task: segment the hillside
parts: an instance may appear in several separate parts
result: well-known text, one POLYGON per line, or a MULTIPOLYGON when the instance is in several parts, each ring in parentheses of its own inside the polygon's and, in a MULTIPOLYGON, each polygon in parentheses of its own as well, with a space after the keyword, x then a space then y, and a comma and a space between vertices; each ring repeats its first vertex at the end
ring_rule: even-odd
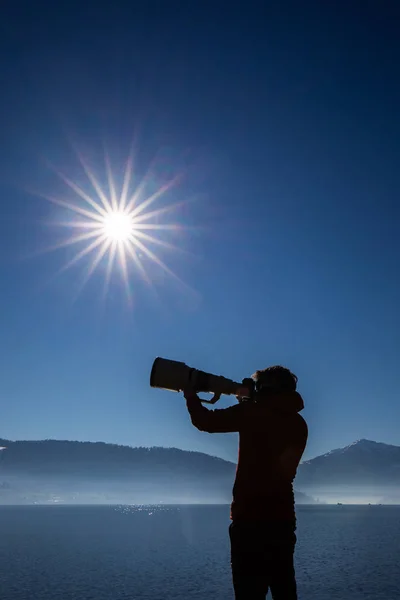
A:
MULTIPOLYGON (((16 441, 0 440, 0 445, 7 448, 0 453, 0 503, 56 501, 65 502, 150 503, 162 501, 166 503, 187 502, 211 503, 230 502, 236 464, 202 453, 185 451, 174 448, 135 448, 103 443, 44 440, 40 441, 16 441)), ((312 503, 313 499, 296 491, 296 502, 312 503)))
POLYGON ((139 475, 168 477, 171 473, 178 477, 207 476, 216 478, 234 474, 235 465, 226 461, 203 453, 185 451, 174 448, 148 448, 140 447, 136 448, 99 442, 84 442, 45 440, 41 441, 9 441, 0 439, 0 446, 6 446, 1 463, 3 471, 29 475, 73 475, 77 477, 104 478, 118 478, 122 476, 139 475))
POLYGON ((304 462, 299 467, 296 481, 299 486, 322 486, 326 485, 333 486, 339 485, 391 487, 400 485, 400 447, 372 441, 361 439, 346 447, 333 450, 325 454, 304 462))

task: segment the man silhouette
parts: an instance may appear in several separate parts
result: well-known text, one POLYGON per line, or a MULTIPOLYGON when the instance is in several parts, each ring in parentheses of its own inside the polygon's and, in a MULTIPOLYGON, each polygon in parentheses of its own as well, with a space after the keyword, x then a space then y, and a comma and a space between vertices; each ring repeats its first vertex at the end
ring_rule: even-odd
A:
POLYGON ((297 539, 293 481, 307 442, 308 432, 307 424, 299 413, 304 407, 303 399, 297 391, 297 378, 290 370, 280 366, 273 366, 253 374, 256 390, 250 401, 240 401, 247 391, 238 389, 239 404, 224 409, 208 410, 194 391, 189 389, 184 392, 192 423, 199 430, 211 433, 239 432, 239 453, 231 507, 231 523, 229 529, 233 586, 236 600, 264 600, 270 588, 273 600, 297 600, 297 590, 294 565, 294 552, 297 539))

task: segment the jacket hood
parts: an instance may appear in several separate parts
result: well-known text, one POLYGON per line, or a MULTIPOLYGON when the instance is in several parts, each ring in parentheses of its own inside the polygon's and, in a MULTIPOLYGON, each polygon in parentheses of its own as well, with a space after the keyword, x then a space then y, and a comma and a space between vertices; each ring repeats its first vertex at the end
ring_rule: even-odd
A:
POLYGON ((265 395, 260 392, 260 400, 264 403, 270 407, 278 410, 282 412, 294 413, 298 413, 304 409, 304 402, 302 396, 296 391, 285 391, 281 392, 277 392, 270 395, 265 395))

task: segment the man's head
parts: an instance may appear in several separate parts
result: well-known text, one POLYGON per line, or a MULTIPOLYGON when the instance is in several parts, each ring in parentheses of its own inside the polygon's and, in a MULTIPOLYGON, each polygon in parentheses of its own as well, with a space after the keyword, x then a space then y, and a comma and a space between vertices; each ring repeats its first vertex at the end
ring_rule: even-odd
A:
POLYGON ((289 369, 278 365, 269 367, 263 370, 257 370, 252 377, 256 382, 258 390, 285 391, 296 391, 298 378, 289 369))

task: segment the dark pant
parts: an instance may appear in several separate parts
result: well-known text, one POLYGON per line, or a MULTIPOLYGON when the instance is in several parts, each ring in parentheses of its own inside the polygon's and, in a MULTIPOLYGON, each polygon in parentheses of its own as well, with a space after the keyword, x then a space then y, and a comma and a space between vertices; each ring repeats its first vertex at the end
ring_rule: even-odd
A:
POLYGON ((229 532, 231 547, 231 562, 233 583, 236 600, 264 600, 270 588, 273 600, 297 600, 297 592, 294 565, 294 553, 296 542, 295 523, 273 523, 250 521, 234 521, 230 524, 229 532))

